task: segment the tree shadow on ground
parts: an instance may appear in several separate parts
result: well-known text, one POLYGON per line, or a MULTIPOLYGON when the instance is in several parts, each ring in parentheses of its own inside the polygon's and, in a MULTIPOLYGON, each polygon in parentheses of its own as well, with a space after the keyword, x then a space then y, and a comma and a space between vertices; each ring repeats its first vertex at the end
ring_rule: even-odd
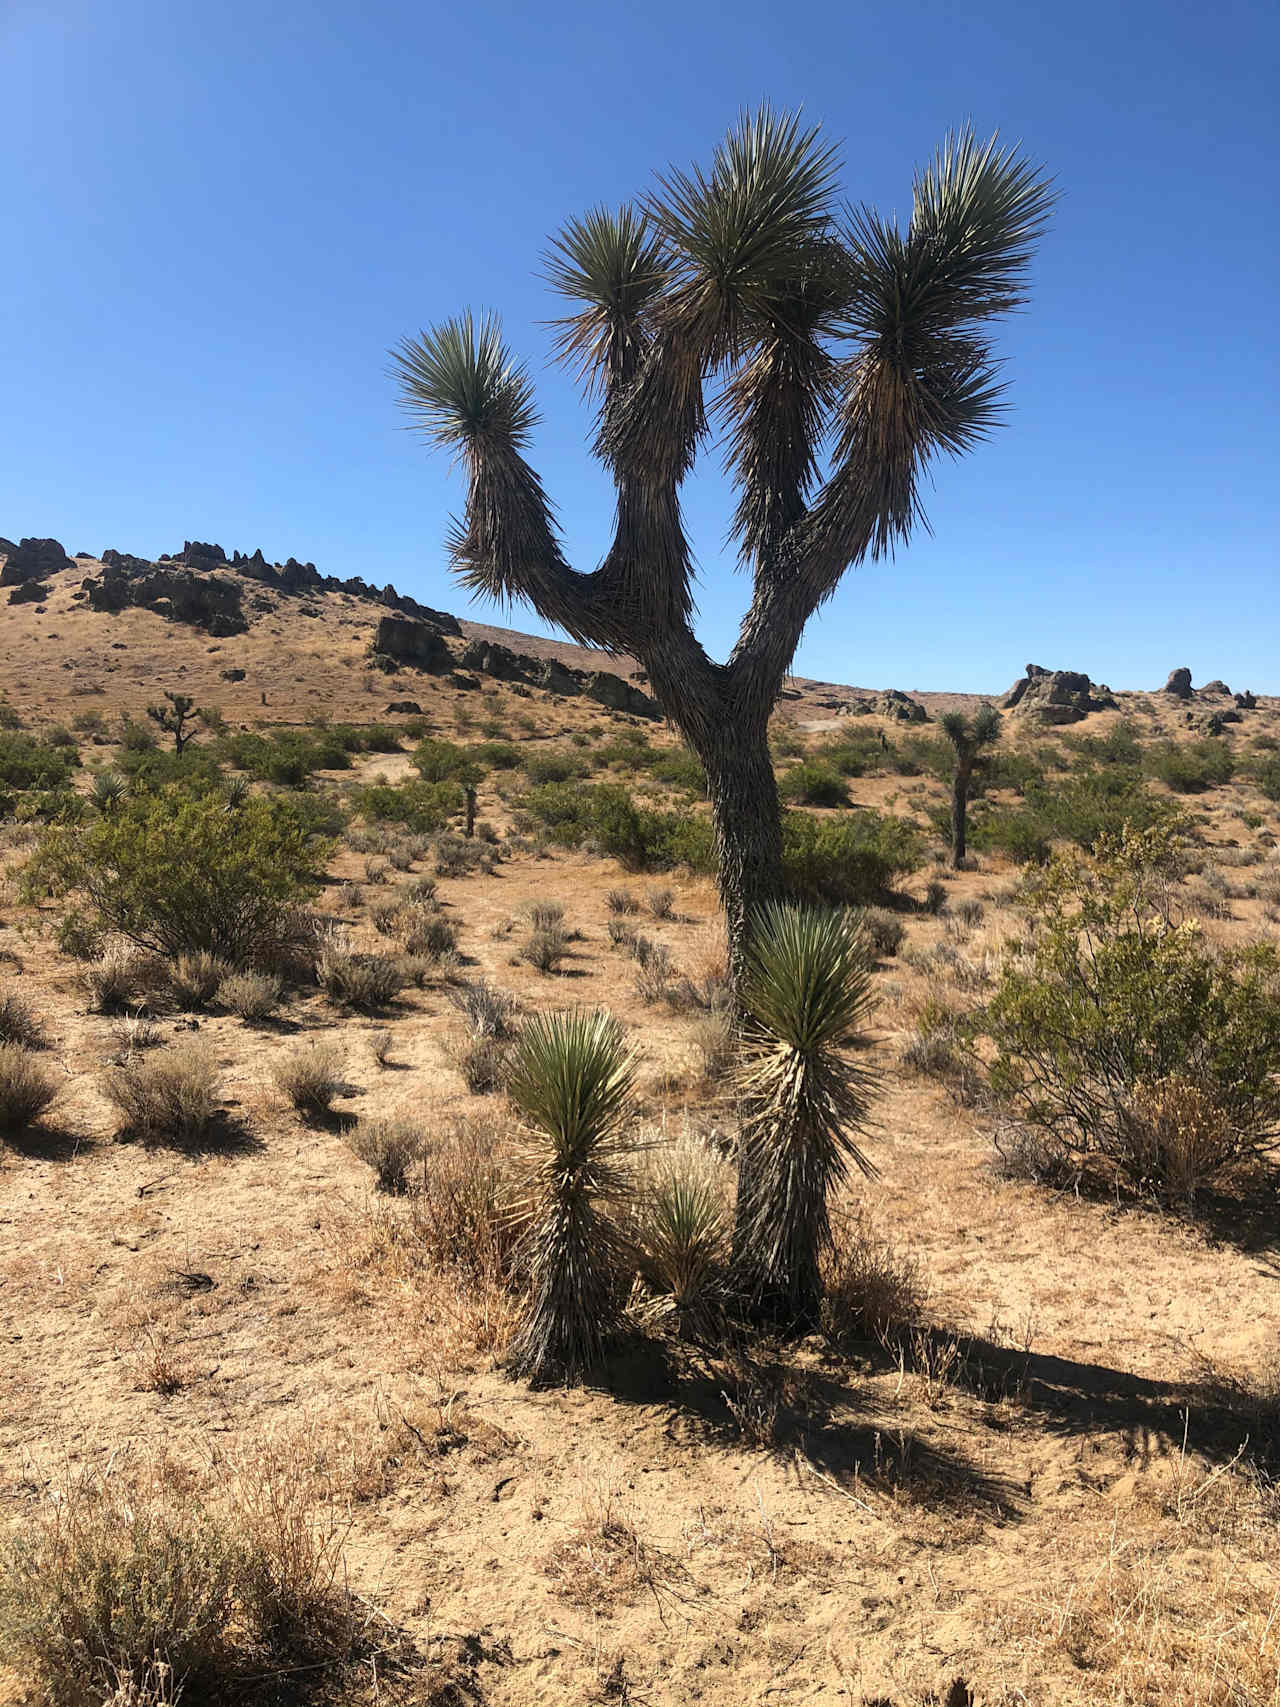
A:
POLYGON ((891 1492, 912 1502, 959 1511, 982 1508, 995 1517, 1016 1518, 1025 1502, 1025 1489, 977 1462, 954 1438, 935 1438, 893 1412, 855 1378, 803 1364, 773 1345, 710 1351, 688 1344, 636 1339, 611 1360, 602 1385, 615 1400, 644 1406, 669 1405, 668 1434, 678 1425, 709 1444, 761 1450, 781 1459, 802 1464, 855 1499, 857 1489, 891 1492))
POLYGON ((1043 1352, 1009 1348, 981 1336, 959 1334, 931 1326, 892 1351, 877 1347, 873 1360, 885 1369, 900 1367, 926 1375, 944 1368, 947 1384, 986 1403, 1010 1402, 1051 1430, 1068 1435, 1118 1434, 1137 1458, 1149 1457, 1154 1445, 1188 1448, 1216 1463, 1226 1463, 1243 1451, 1270 1473, 1280 1470, 1280 1403, 1209 1372, 1200 1378, 1163 1380, 1134 1374, 1102 1363, 1087 1363, 1043 1352))

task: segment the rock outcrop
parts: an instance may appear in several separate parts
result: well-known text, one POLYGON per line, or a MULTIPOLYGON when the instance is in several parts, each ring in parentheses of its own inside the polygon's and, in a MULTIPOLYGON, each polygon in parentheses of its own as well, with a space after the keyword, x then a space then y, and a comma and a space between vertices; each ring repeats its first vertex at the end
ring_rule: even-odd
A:
POLYGON ((900 690, 891 689, 879 694, 872 702, 871 711, 900 722, 921 723, 929 721, 928 713, 922 704, 900 690))
POLYGON ((206 630, 211 636, 224 637, 246 632, 248 624, 243 611, 241 586, 229 577, 199 573, 186 568, 155 563, 136 571, 131 565, 142 560, 108 563, 105 558, 102 578, 86 578, 80 589, 92 609, 113 612, 132 606, 150 609, 167 618, 206 630))
POLYGON ((48 598, 50 590, 46 584, 34 580, 21 583, 11 588, 8 600, 9 605, 18 605, 30 603, 40 603, 48 598))
POLYGON ((432 624, 396 613, 381 617, 371 648, 375 657, 430 672, 445 672, 453 668, 453 658, 439 629, 432 624))
POLYGON ((1077 722, 1093 712, 1115 708, 1116 702, 1106 685, 1095 685, 1086 673, 1063 670, 1051 670, 1029 663, 1024 673, 999 703, 1002 708, 1047 724, 1062 725, 1077 722))
POLYGON ((502 681, 525 684, 567 697, 584 695, 612 709, 647 718, 659 718, 662 712, 653 698, 614 673, 603 671, 590 672, 572 669, 555 660, 517 652, 500 643, 474 638, 463 649, 457 662, 463 671, 474 671, 502 681))
POLYGON ((5 541, 6 560, 0 572, 0 586, 10 587, 33 581, 42 581, 47 575, 75 566, 59 541, 32 537, 22 539, 15 545, 5 541))
POLYGON ((1181 666, 1171 671, 1166 682, 1160 691, 1165 694, 1183 700, 1190 700, 1193 694, 1191 669, 1181 666))

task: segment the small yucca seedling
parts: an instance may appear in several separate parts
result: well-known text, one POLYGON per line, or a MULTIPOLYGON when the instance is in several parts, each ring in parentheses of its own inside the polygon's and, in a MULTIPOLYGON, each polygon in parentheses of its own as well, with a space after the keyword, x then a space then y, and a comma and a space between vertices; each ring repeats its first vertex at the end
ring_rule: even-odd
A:
POLYGON ((725 1167, 698 1146, 685 1144, 651 1162, 639 1184, 632 1217, 634 1237, 640 1272, 649 1287, 663 1298, 682 1323, 705 1316, 723 1279, 731 1222, 721 1174, 725 1167))
POLYGON ((606 1012, 578 1012, 535 1016, 526 1023, 513 1063, 507 1094, 536 1135, 518 1212, 523 1228, 521 1258, 530 1283, 519 1326, 506 1355, 511 1372, 537 1382, 571 1378, 598 1361, 620 1315, 625 1267, 623 1240, 605 1208, 626 1199, 622 1129, 635 1079, 618 1022, 606 1012))
POLYGON ((796 1324, 815 1321, 822 1300, 821 1258, 830 1241, 829 1201, 853 1163, 870 1176, 876 1172, 854 1139, 864 1131, 876 1082, 874 1074, 845 1056, 858 1041, 872 1006, 870 952, 853 916, 842 913, 771 902, 756 914, 746 948, 739 994, 746 1018, 740 1086, 744 1107, 739 1143, 739 1175, 733 1257, 735 1283, 749 1305, 762 1313, 796 1324))
POLYGON ((108 770, 100 772, 94 777, 90 793, 90 799, 93 806, 100 814, 106 815, 113 811, 127 795, 128 787, 125 778, 113 771, 108 770))

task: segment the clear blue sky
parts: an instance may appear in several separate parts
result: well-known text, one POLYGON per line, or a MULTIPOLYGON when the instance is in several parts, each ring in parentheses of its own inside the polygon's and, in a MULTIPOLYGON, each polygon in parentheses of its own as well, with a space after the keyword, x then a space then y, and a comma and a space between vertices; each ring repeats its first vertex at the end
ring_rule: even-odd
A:
MULTIPOLYGON (((1225 3, 944 4, 657 0, 642 6, 307 0, 1 0, 3 260, 0 276, 0 533, 57 535, 70 550, 172 551, 190 536, 384 582, 461 612, 440 544, 462 484, 401 425, 384 352, 398 338, 466 305, 501 309, 509 338, 534 369, 544 417, 533 455, 562 514, 572 561, 591 568, 607 544, 611 494, 585 450, 586 414, 568 377, 548 364, 551 297, 536 275, 545 239, 568 214, 634 193, 657 167, 704 156, 744 103, 800 104, 844 141, 848 195, 908 212, 912 167, 964 119, 1023 143, 1058 176, 1063 200, 1035 273, 1033 304, 1002 335, 1015 407, 997 440, 939 473, 928 507, 935 531, 888 562, 854 570, 804 638, 798 672, 865 685, 1000 690, 1031 660, 1084 669, 1115 686, 1156 685, 1172 666, 1280 692, 1280 405, 1276 355, 1280 261, 1280 15, 1272 6, 1225 3)), ((717 655, 730 644, 745 587, 722 548, 730 500, 713 466, 686 490, 701 574, 701 634, 717 655)))

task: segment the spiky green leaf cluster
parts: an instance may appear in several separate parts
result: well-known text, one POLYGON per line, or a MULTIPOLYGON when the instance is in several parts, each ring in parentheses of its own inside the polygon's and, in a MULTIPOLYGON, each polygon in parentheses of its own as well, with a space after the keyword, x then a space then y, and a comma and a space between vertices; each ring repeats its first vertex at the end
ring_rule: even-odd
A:
POLYGON ((402 406, 437 445, 475 450, 486 443, 515 448, 526 441, 537 419, 531 380, 504 343, 498 318, 490 314, 477 323, 470 310, 412 338, 406 338, 391 352, 402 406))

